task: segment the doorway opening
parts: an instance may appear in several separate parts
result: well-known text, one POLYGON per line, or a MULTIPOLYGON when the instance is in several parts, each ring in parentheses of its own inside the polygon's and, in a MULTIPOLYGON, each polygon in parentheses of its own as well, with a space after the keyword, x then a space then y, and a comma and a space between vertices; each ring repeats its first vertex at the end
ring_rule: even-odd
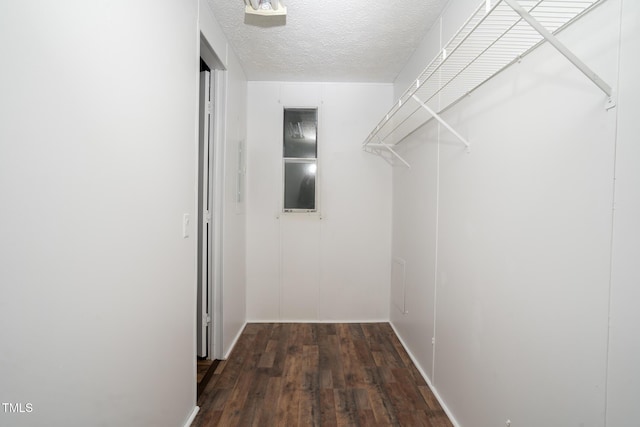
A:
POLYGON ((200 59, 199 119, 198 172, 198 220, 199 231, 197 237, 198 276, 197 291, 197 356, 201 359, 208 359, 212 349, 209 330, 212 324, 210 295, 211 269, 211 217, 212 208, 210 191, 213 173, 211 169, 212 163, 210 158, 213 124, 213 103, 211 81, 211 71, 204 60, 200 59))
POLYGON ((222 247, 221 243, 222 211, 222 141, 223 111, 222 92, 224 85, 224 66, 201 34, 200 53, 198 167, 197 184, 197 272, 196 349, 197 395, 200 396, 212 375, 220 358, 221 328, 221 271, 222 247))

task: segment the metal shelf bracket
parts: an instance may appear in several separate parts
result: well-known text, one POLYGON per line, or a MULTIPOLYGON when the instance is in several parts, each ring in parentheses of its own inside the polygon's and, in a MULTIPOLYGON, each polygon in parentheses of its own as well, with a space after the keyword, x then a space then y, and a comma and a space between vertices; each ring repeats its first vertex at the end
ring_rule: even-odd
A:
POLYGON ((454 129, 438 114, 430 108, 424 103, 414 94, 412 98, 432 116, 462 142, 466 147, 468 152, 470 150, 470 146, 469 142, 454 129))
POLYGON ((478 0, 478 5, 472 14, 400 97, 364 141, 362 149, 382 156, 389 163, 399 160, 408 167, 408 163, 394 150, 395 146, 431 119, 435 119, 465 145, 468 153, 470 149, 470 142, 444 120, 441 115, 490 79, 547 41, 598 87, 606 96, 604 107, 608 110, 616 106, 616 95, 613 88, 553 35, 607 0, 478 0), (424 111, 428 111, 429 117, 425 117, 424 111))
POLYGON ((607 95, 608 99, 607 103, 605 107, 608 110, 616 106, 613 97, 613 91, 610 85, 606 83, 603 79, 588 66, 577 56, 561 42, 537 20, 519 4, 517 0, 504 0, 513 10, 548 42, 560 53, 564 56, 577 68, 607 95))
POLYGON ((411 168, 410 164, 403 158, 389 145, 384 143, 380 139, 378 143, 370 143, 366 145, 366 148, 370 148, 376 150, 374 149, 382 148, 386 149, 391 155, 401 161, 407 168, 411 168))

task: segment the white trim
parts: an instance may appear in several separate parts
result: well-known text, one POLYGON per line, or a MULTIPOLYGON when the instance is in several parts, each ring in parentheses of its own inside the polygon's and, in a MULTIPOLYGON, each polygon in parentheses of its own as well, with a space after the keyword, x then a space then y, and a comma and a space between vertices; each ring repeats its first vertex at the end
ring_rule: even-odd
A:
POLYGON ((223 351, 223 294, 222 290, 223 276, 223 256, 225 189, 225 152, 227 132, 226 125, 227 101, 227 70, 216 70, 212 75, 214 81, 213 85, 214 93, 214 115, 213 144, 210 155, 213 171, 210 184, 209 192, 212 197, 212 204, 211 211, 212 219, 209 228, 213 254, 211 274, 210 303, 214 311, 212 316, 213 326, 210 330, 212 346, 211 359, 217 359, 223 351))
POLYGON ((276 215, 276 219, 280 219, 280 217, 305 218, 318 219, 323 219, 323 216, 321 212, 317 210, 288 210, 280 212, 276 215))
POLYGON ((455 419, 452 413, 446 405, 436 389, 431 382, 429 378, 424 371, 410 350, 391 321, 389 323, 394 331, 399 340, 401 344, 420 373, 424 379, 446 414, 454 427, 461 427, 459 423, 455 419))
POLYGON ((263 319, 259 320, 247 320, 245 324, 249 324, 253 323, 257 324, 274 323, 317 323, 321 324, 342 323, 350 324, 363 323, 390 323, 389 318, 384 319, 356 320, 324 319, 325 320, 311 319, 304 320, 298 319, 285 319, 267 320, 263 319))
POLYGON ((227 352, 226 352, 222 358, 222 360, 226 360, 229 356, 237 343, 237 342, 242 334, 248 322, 246 320, 243 325, 239 330, 231 344, 227 352))
POLYGON ((211 322, 206 323, 205 317, 212 316, 210 298, 211 288, 208 274, 211 270, 211 259, 209 249, 212 236, 211 230, 207 228, 206 224, 211 223, 211 204, 209 198, 209 191, 211 180, 211 140, 210 135, 214 125, 212 119, 212 101, 210 97, 211 93, 212 71, 200 71, 199 111, 199 135, 197 185, 196 237, 199 268, 197 273, 199 282, 198 289, 199 298, 197 302, 196 315, 197 357, 211 357, 212 349, 210 333, 211 322), (205 229, 209 230, 206 234, 205 229))
POLYGON ((319 104, 315 106, 290 106, 282 105, 282 133, 281 131, 282 140, 281 161, 282 165, 281 180, 282 184, 279 211, 284 215, 317 214, 320 218, 320 191, 321 193, 320 182, 321 169, 320 160, 320 150, 319 137, 322 133, 320 127, 322 95, 319 104), (316 158, 307 157, 309 158, 284 157, 284 115, 287 110, 316 110, 316 158), (315 209, 285 209, 285 167, 287 162, 296 163, 315 163, 316 167, 314 190, 314 199, 315 209))
MULTIPOLYGON (((209 328, 209 359, 218 359, 222 351, 223 332, 222 297, 222 241, 224 198, 224 148, 226 144, 227 74, 225 65, 221 60, 204 31, 201 23, 202 17, 212 18, 208 9, 205 14, 201 8, 198 1, 198 17, 197 34, 199 58, 203 58, 211 70, 211 86, 213 90, 213 128, 210 136, 209 157, 213 160, 210 164, 211 172, 208 192, 211 197, 209 237, 211 244, 210 253, 209 302, 210 308, 209 312, 212 322, 209 328), (204 57, 202 48, 211 49, 204 57), (207 60, 213 59, 215 63, 208 63, 207 60)), ((199 113, 195 120, 196 130, 196 154, 199 146, 199 113)), ((198 212, 198 184, 195 188, 196 199, 194 212, 198 212)), ((195 179, 198 183, 198 171, 199 159, 196 155, 196 171, 195 179)), ((196 258, 195 266, 196 274, 201 274, 198 270, 198 263, 196 258)), ((197 85, 199 98, 199 72, 197 85)), ((197 238, 194 243, 197 255, 197 238)), ((195 289, 197 302, 197 280, 195 289)), ((225 64, 227 54, 225 49, 225 64)))
POLYGON ((194 420, 200 409, 200 407, 199 406, 195 406, 192 412, 187 420, 184 425, 184 427, 190 427, 194 420))

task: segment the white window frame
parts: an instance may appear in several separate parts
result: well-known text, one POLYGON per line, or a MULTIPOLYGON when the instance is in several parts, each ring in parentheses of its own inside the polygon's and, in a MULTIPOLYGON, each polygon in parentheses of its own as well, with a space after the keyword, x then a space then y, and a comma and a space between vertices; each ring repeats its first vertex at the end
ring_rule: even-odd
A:
POLYGON ((319 192, 320 163, 319 159, 320 155, 319 138, 320 108, 317 106, 284 106, 282 110, 282 122, 281 142, 282 176, 281 201, 280 205, 282 214, 304 214, 315 215, 320 213, 319 205, 320 201, 319 192), (284 157, 284 134, 285 130, 284 125, 284 114, 286 110, 315 110, 316 114, 316 157, 284 157), (285 207, 286 176, 285 171, 287 163, 310 163, 316 165, 314 192, 314 209, 294 209, 285 207))

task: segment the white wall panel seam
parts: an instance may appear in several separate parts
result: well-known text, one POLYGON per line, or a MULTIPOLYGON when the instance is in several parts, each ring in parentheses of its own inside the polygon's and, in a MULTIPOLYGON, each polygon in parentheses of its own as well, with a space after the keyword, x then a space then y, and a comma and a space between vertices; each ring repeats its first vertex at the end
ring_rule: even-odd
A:
MULTIPOLYGON (((611 347, 611 327, 613 278, 615 237, 616 223, 616 189, 618 136, 619 107, 615 109, 615 125, 614 146, 613 173, 612 192, 613 196, 611 210, 611 235, 609 253, 609 270, 608 299, 607 303, 608 307, 606 347, 605 368, 604 402, 604 417, 605 427, 608 427, 609 393, 609 387, 610 383, 609 372, 609 367, 611 347)), ((619 94, 620 84, 620 79, 623 26, 623 20, 624 0, 620 0, 620 10, 618 16, 618 29, 617 61, 616 64, 617 68, 614 94, 619 94)))

